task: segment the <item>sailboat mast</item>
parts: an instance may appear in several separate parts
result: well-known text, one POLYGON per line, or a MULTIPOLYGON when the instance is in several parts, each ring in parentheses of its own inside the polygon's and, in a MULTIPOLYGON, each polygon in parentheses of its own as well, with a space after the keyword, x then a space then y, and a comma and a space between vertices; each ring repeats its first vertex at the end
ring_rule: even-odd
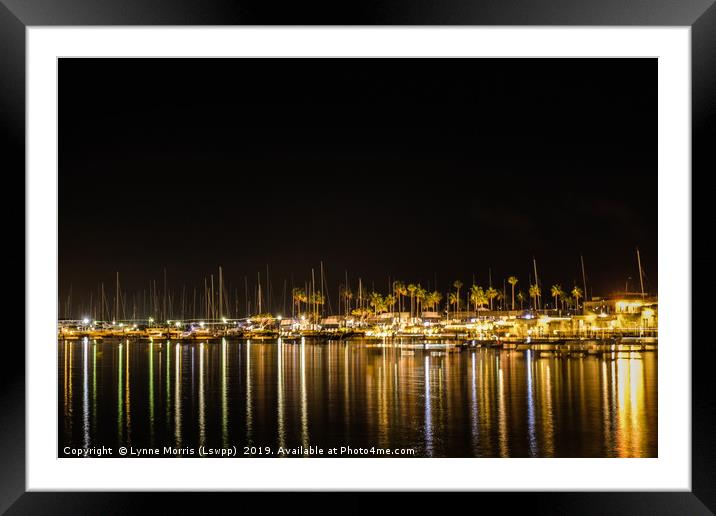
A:
MULTIPOLYGON (((321 295, 321 299, 323 299, 324 291, 324 278, 323 263, 321 260, 320 265, 320 275, 321 291, 320 289, 321 295)), ((321 314, 322 316, 324 312, 323 309, 324 304, 321 304, 321 314)))
POLYGON ((585 268, 584 264, 583 255, 580 254, 580 258, 582 273, 583 278, 584 298, 585 302, 588 299, 586 279, 585 268))
POLYGON ((260 272, 257 273, 258 288, 257 293, 258 297, 257 302, 258 312, 256 313, 262 313, 261 304, 261 289, 260 272))
MULTIPOLYGON (((535 277, 535 284, 539 289, 539 284, 537 272, 536 260, 533 256, 533 262, 535 277)), ((538 311, 541 307, 541 297, 539 294, 537 297, 537 305, 538 311)))
POLYGON ((119 298, 119 274, 117 270, 116 274, 116 278, 115 309, 115 314, 114 321, 116 322, 118 318, 119 298))
POLYGON ((316 312, 316 306, 315 285, 315 275, 314 270, 312 267, 311 274, 312 278, 311 285, 311 297, 312 307, 311 305, 312 314, 315 318, 316 312))
POLYGON ((164 268, 163 271, 164 280, 163 295, 163 311, 162 316, 164 321, 166 321, 167 317, 167 279, 166 268, 164 268))
POLYGON ((640 283, 641 289, 641 293, 642 299, 645 297, 643 279, 642 269, 640 257, 640 253, 638 247, 637 247, 636 251, 637 255, 639 272, 640 283))
POLYGON ((219 317, 223 319, 223 282, 222 267, 220 266, 218 267, 219 275, 219 317))

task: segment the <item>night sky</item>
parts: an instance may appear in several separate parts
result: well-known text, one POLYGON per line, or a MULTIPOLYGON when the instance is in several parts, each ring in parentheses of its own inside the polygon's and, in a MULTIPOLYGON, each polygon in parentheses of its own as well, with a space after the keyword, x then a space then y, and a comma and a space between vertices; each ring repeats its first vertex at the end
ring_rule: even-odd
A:
POLYGON ((590 294, 601 295, 626 288, 639 290, 635 248, 640 247, 649 291, 657 288, 657 60, 651 59, 60 59, 59 72, 59 294, 63 298, 72 284, 74 297, 96 289, 99 281, 110 287, 118 270, 125 290, 144 289, 152 278, 160 284, 165 266, 171 287, 200 284, 222 264, 228 284, 243 286, 245 274, 252 283, 268 263, 274 285, 302 284, 323 260, 330 287, 335 293, 347 267, 352 282, 361 276, 366 287, 387 290, 388 276, 446 291, 454 279, 486 285, 490 267, 494 284, 501 286, 506 275, 515 274, 526 292, 534 255, 545 294, 551 284, 581 285, 580 253, 584 255, 590 294))

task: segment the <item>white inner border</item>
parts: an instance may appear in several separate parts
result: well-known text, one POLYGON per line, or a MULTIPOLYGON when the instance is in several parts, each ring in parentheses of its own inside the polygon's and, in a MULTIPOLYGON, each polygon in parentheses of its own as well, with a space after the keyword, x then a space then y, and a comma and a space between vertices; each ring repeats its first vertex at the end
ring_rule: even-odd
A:
POLYGON ((27 454, 27 490, 220 490, 325 489, 564 490, 690 490, 691 416, 691 329, 690 110, 690 31, 689 27, 655 28, 506 28, 502 27, 366 28, 251 28, 221 27, 61 28, 31 27, 27 29, 27 250, 26 302, 27 454), (658 374, 659 458, 653 459, 254 459, 57 459, 56 287, 57 283, 57 58, 61 56, 237 56, 318 56, 631 57, 658 57, 658 134, 660 342, 658 374))

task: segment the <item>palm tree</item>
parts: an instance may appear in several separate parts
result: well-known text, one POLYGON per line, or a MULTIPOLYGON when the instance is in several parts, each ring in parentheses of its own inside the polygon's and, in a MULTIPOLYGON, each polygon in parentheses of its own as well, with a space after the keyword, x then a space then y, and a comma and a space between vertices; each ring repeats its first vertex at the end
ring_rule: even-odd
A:
POLYGON ((534 307, 536 310, 538 305, 537 302, 541 295, 541 291, 540 287, 536 284, 532 284, 534 285, 530 285, 529 292, 529 294, 530 298, 534 299, 534 307))
POLYGON ((511 285, 512 289, 512 305, 511 309, 515 311, 515 286, 518 282, 518 278, 514 276, 510 276, 507 281, 511 285))
POLYGON ((319 306, 322 306, 325 302, 325 296, 320 292, 314 292, 310 297, 310 302, 314 305, 314 309, 315 313, 313 315, 315 321, 318 321, 319 306))
POLYGON ((352 291, 351 291, 350 287, 344 287, 341 291, 341 296, 342 296, 344 300, 345 309, 346 317, 350 312, 350 300, 352 299, 353 295, 352 291))
POLYGON ((370 306, 374 308, 374 315, 377 316, 378 312, 381 307, 383 302, 381 294, 377 292, 371 292, 369 296, 369 302, 370 306))
POLYGON ((498 294, 497 290, 492 287, 489 287, 486 292, 487 297, 489 301, 490 309, 492 312, 493 308, 493 301, 497 295, 498 294))
POLYGON ((417 285, 411 283, 407 285, 407 290, 410 296, 410 316, 412 319, 413 315, 414 297, 418 287, 417 285))
POLYGON ((453 285, 456 289, 457 293, 458 304, 457 305, 459 310, 460 290, 462 288, 463 284, 460 280, 455 280, 453 284, 453 285))
POLYGON ((570 296, 565 293, 563 293, 562 298, 563 307, 566 305, 567 309, 571 309, 574 305, 574 298, 570 296))
POLYGON ((416 291, 416 297, 417 303, 416 312, 416 316, 419 316, 423 309, 423 305, 427 297, 427 291, 419 285, 416 291))
POLYGON ((551 288, 551 294, 552 296, 555 300, 555 309, 557 309, 557 303, 558 299, 562 294, 563 293, 562 288, 560 285, 553 285, 551 288))
POLYGON ((479 300, 484 293, 481 287, 473 284, 470 288, 470 293, 469 298, 474 307, 474 308, 477 313, 479 304, 478 305, 479 300))
POLYGON ((460 305, 460 301, 461 301, 459 297, 456 293, 450 293, 449 296, 449 304, 454 305, 455 305, 455 312, 459 311, 460 305))
POLYGON ((429 306, 435 311, 439 311, 439 305, 442 299, 442 294, 438 291, 437 290, 428 294, 429 301, 428 302, 429 306))
POLYGON ((519 290, 516 297, 520 303, 520 310, 524 309, 523 308, 523 303, 525 299, 525 296, 523 292, 519 290))
POLYGON ((359 307, 353 310, 352 310, 351 314, 354 316, 358 317, 362 320, 361 321, 365 319, 371 313, 367 310, 359 307))
POLYGON ((504 308, 503 304, 504 306, 503 300, 504 302, 504 296, 503 292, 498 290, 496 295, 496 299, 498 302, 498 306, 500 310, 503 310, 504 308))
POLYGON ((583 297, 583 290, 576 286, 575 285, 571 292, 575 300, 575 307, 578 311, 579 307, 579 298, 583 297))
POLYGON ((392 309, 396 303, 396 297, 392 295, 388 295, 384 298, 384 302, 386 307, 389 311, 392 311, 392 309))
POLYGON ((398 307, 398 311, 402 313, 402 296, 406 295, 407 291, 405 286, 403 282, 399 281, 393 281, 393 294, 397 297, 398 307))
POLYGON ((301 303, 307 301, 306 295, 303 289, 297 287, 292 290, 292 296, 294 303, 297 307, 297 314, 300 318, 301 310, 301 303))

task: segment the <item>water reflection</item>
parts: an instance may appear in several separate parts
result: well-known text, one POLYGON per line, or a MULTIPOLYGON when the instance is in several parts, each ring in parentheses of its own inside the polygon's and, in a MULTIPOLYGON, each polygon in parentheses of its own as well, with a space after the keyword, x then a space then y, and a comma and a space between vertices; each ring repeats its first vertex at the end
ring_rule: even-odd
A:
POLYGON ((537 457, 538 453, 535 420, 535 407, 533 381, 533 369, 532 350, 525 350, 525 366, 527 382, 527 421, 528 431, 529 453, 530 457, 537 457))
POLYGON ((424 395, 425 417, 425 426, 424 430, 425 438, 425 450, 427 456, 433 456, 432 416, 432 408, 430 370, 430 360, 427 354, 424 358, 424 395))
POLYGON ((124 402, 125 408, 125 422, 127 443, 131 445, 131 402, 130 391, 131 393, 130 384, 130 340, 126 340, 126 363, 124 368, 125 372, 125 398, 124 402))
POLYGON ((308 421, 308 408, 306 386, 306 339, 302 337, 300 347, 300 395, 301 417, 301 428, 302 444, 304 451, 304 455, 308 454, 307 450, 310 444, 309 440, 308 421))
POLYGON ((82 349, 83 371, 82 379, 83 391, 83 408, 82 413, 83 425, 83 446, 85 449, 89 448, 90 440, 90 420, 89 397, 89 380, 88 365, 89 355, 88 351, 89 345, 89 340, 86 336, 83 340, 82 349))
POLYGON ((205 345, 202 341, 199 348, 199 415, 198 419, 199 431, 199 446, 204 446, 206 443, 206 405, 204 387, 205 378, 204 365, 205 345))
POLYGON ((222 339, 221 346, 221 401, 222 411, 221 418, 222 440, 222 444, 225 448, 229 446, 228 425, 228 367, 228 344, 226 339, 222 339))
POLYGON ((124 355, 123 348, 123 344, 120 342, 118 352, 118 363, 117 376, 118 380, 117 397, 117 423, 118 441, 123 443, 125 442, 123 429, 124 419, 124 405, 122 397, 123 395, 123 359, 124 355))
POLYGON ((148 370, 149 390, 149 417, 150 439, 150 443, 154 445, 154 373, 153 360, 154 354, 153 345, 153 341, 150 340, 149 344, 148 353, 149 358, 148 362, 149 372, 148 370))
POLYGON ((283 343, 282 339, 278 339, 277 348, 277 360, 278 364, 277 379, 277 391, 278 401, 277 405, 278 415, 278 443, 280 447, 285 447, 285 418, 284 413, 285 409, 284 394, 283 350, 283 343))
POLYGON ((182 375, 181 371, 182 367, 182 349, 181 345, 177 343, 175 346, 175 352, 174 395, 174 439, 175 447, 180 448, 182 443, 182 429, 181 425, 182 421, 182 402, 181 395, 182 375))
POLYGON ((251 363, 251 341, 247 340, 245 345, 246 349, 246 374, 245 389, 246 395, 245 399, 246 415, 246 445, 253 445, 252 437, 253 423, 252 403, 253 405, 252 390, 251 363))
POLYGON ((61 342, 58 348, 60 446, 122 446, 248 446, 296 448, 313 446, 400 447, 414 448, 417 456, 538 457, 630 457, 657 456, 657 356, 655 352, 574 356, 563 356, 537 351, 503 351, 480 349, 445 354, 423 349, 405 350, 390 342, 317 343, 307 340, 239 341, 225 340, 215 342, 87 341, 61 342))

